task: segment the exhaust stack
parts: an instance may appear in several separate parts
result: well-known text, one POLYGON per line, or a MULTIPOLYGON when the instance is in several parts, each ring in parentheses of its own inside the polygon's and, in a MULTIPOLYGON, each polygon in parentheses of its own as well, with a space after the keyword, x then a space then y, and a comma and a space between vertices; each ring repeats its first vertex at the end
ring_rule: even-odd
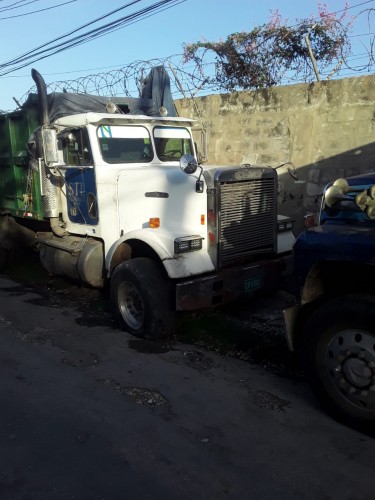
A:
POLYGON ((57 236, 61 237, 66 234, 65 230, 60 227, 59 222, 59 215, 61 211, 61 179, 60 175, 56 175, 54 170, 48 166, 48 155, 51 148, 55 150, 55 130, 51 126, 48 109, 47 88, 44 80, 40 73, 36 70, 32 69, 31 74, 37 88, 39 108, 39 116, 41 129, 38 133, 43 146, 40 150, 43 150, 43 159, 40 163, 40 174, 42 193, 42 198, 43 214, 45 218, 49 218, 52 231, 57 236))
POLYGON ((31 73, 32 77, 35 83, 37 88, 39 105, 40 119, 40 124, 43 128, 43 126, 50 126, 50 121, 49 117, 48 108, 47 91, 45 82, 43 78, 40 73, 36 70, 32 68, 31 73))

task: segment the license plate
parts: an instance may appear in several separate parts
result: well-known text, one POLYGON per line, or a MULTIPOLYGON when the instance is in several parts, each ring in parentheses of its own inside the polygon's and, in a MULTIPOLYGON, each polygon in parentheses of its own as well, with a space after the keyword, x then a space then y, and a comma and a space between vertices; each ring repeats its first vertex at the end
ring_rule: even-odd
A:
POLYGON ((244 281, 244 292, 247 293, 251 293, 256 290, 261 288, 261 277, 259 276, 254 276, 256 277, 249 278, 244 281))

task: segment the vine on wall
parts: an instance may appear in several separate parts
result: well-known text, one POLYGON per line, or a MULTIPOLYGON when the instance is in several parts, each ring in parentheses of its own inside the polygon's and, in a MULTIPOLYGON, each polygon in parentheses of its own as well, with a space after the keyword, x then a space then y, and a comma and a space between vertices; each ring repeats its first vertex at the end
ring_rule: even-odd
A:
POLYGON ((318 4, 318 16, 311 17, 306 19, 298 19, 291 25, 287 19, 283 20, 278 11, 272 12, 269 22, 250 31, 230 34, 226 39, 215 42, 204 40, 184 45, 184 62, 192 62, 203 77, 208 58, 213 55, 215 59, 215 75, 210 77, 210 84, 227 91, 252 89, 256 89, 278 85, 287 72, 307 81, 312 80, 314 73, 306 41, 307 35, 319 70, 323 70, 342 61, 350 51, 350 44, 348 34, 352 21, 348 16, 348 3, 340 14, 329 13, 326 4, 318 4))

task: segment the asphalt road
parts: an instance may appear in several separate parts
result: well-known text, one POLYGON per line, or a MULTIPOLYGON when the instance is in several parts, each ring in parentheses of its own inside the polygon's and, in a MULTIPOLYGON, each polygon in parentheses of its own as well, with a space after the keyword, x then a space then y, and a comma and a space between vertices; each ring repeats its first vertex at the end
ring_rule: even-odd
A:
POLYGON ((281 376, 277 370, 270 370, 265 363, 257 364, 221 355, 198 346, 179 342, 155 344, 139 341, 107 322, 83 320, 88 313, 62 299, 64 295, 53 292, 50 297, 41 294, 37 287, 22 285, 0 274, 0 500, 49 500, 72 499, 85 500, 164 499, 323 499, 358 500, 375 498, 375 477, 373 471, 375 452, 375 439, 333 421, 319 408, 302 378, 281 376))

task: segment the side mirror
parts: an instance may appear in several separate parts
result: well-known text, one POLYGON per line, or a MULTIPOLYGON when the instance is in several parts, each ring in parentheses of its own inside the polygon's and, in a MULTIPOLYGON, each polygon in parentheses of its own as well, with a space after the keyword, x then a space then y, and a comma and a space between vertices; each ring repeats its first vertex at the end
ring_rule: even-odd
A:
POLYGON ((201 177, 203 170, 201 166, 200 166, 194 156, 189 154, 186 154, 181 157, 180 162, 180 167, 183 172, 189 175, 194 174, 199 166, 200 170, 200 173, 196 182, 196 193, 204 193, 204 184, 202 180, 201 181, 201 177))
POLYGON ((180 167, 183 172, 189 175, 195 173, 198 167, 198 165, 197 161, 193 155, 189 154, 186 154, 181 157, 180 162, 180 167))

